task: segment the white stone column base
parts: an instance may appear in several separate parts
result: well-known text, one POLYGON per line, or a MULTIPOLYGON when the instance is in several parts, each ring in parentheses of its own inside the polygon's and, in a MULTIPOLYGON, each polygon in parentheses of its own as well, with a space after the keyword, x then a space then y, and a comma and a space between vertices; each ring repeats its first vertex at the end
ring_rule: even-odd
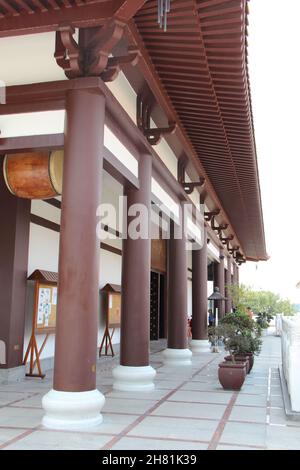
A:
POLYGON ((193 354, 197 354, 211 352, 211 346, 209 340, 198 340, 192 339, 190 342, 190 347, 191 349, 193 354))
POLYGON ((163 351, 164 364, 168 366, 182 366, 191 365, 192 352, 188 349, 174 349, 168 348, 163 351))
POLYGON ((147 366, 135 367, 119 365, 111 371, 114 379, 113 388, 114 390, 125 391, 152 391, 155 387, 153 382, 156 372, 151 366, 147 366))
POLYGON ((42 406, 46 413, 42 421, 42 425, 48 428, 54 429, 75 430, 80 430, 96 426, 102 423, 103 418, 100 412, 105 402, 105 398, 96 388, 95 390, 82 392, 68 392, 52 390, 45 395, 42 400, 42 406))

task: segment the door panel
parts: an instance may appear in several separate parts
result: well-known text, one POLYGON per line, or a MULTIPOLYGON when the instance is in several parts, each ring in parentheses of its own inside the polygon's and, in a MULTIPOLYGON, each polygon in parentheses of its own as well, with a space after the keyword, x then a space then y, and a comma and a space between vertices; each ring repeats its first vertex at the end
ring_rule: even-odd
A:
POLYGON ((159 316, 160 294, 160 289, 159 274, 151 271, 151 282, 150 305, 150 340, 159 340, 159 316))

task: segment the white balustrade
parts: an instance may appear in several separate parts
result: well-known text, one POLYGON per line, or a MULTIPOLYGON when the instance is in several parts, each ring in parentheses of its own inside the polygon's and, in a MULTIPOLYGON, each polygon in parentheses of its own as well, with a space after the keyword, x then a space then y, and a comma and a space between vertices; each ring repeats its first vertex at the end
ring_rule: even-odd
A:
POLYGON ((275 332, 276 336, 281 336, 282 332, 282 319, 283 315, 281 314, 276 314, 275 321, 275 332))
POLYGON ((296 316, 292 317, 282 317, 282 331, 281 335, 282 347, 282 363, 283 371, 290 397, 292 411, 296 412, 300 412, 300 316, 296 316))

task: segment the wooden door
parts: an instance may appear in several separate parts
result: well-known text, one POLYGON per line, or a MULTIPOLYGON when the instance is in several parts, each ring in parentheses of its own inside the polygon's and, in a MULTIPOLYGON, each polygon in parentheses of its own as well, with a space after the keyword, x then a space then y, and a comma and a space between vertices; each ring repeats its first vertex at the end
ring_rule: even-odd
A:
POLYGON ((151 272, 151 280, 150 303, 150 340, 159 340, 159 317, 160 295, 160 275, 155 272, 151 272))

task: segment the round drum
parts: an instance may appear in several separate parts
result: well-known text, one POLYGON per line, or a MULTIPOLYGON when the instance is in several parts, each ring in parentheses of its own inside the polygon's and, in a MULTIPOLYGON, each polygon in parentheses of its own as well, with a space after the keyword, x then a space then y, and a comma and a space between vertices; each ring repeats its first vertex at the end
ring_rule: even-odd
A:
POLYGON ((6 184, 9 190, 12 194, 21 198, 32 199, 47 199, 52 198, 62 193, 63 157, 63 151, 56 151, 52 152, 39 152, 10 154, 6 155, 3 164, 3 171, 6 184))

